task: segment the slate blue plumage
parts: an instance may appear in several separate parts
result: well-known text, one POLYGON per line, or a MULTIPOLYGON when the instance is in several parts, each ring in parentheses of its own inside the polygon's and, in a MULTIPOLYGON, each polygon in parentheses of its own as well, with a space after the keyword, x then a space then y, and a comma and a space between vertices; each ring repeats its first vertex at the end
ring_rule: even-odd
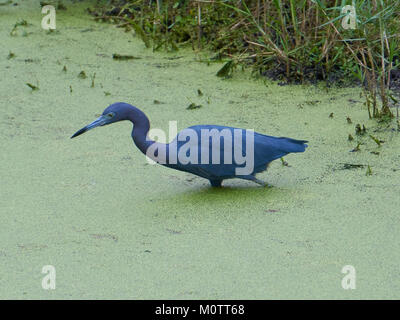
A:
POLYGON ((93 122, 75 133, 72 138, 98 126, 102 126, 127 119, 133 123, 132 137, 135 144, 144 154, 153 149, 158 150, 154 154, 159 156, 165 151, 165 161, 159 161, 163 165, 174 169, 191 173, 209 180, 212 186, 219 187, 224 179, 239 178, 249 180, 264 186, 264 182, 257 179, 255 174, 266 170, 270 162, 295 152, 304 152, 307 146, 305 140, 299 140, 283 137, 273 137, 254 132, 254 162, 250 173, 242 175, 237 175, 237 169, 246 167, 246 163, 239 163, 233 154, 233 148, 241 147, 242 156, 246 156, 246 140, 252 141, 246 135, 246 130, 242 129, 215 125, 198 125, 183 129, 170 144, 164 144, 150 140, 147 135, 151 126, 146 115, 139 109, 127 103, 117 102, 106 108, 101 116, 93 122), (211 136, 207 139, 197 141, 189 137, 178 139, 179 134, 183 137, 185 133, 194 133, 201 137, 201 132, 208 129, 215 133, 225 132, 227 136, 237 134, 240 140, 231 140, 232 146, 221 141, 219 146, 214 143, 211 136), (171 163, 172 154, 178 152, 187 150, 188 146, 194 148, 181 153, 196 160, 188 163, 176 156, 176 163, 171 163), (219 151, 219 164, 212 163, 212 156, 214 151, 219 151), (209 157, 208 163, 204 163, 201 158, 202 154, 209 157), (186 149, 182 149, 186 143, 186 149), (232 160, 229 164, 229 157, 232 160), (224 153, 226 151, 226 160, 224 153))

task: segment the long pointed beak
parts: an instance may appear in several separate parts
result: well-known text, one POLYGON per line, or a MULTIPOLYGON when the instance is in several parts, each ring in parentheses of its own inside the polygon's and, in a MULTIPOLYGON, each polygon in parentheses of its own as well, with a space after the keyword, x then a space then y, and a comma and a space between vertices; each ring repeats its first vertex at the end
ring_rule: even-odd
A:
POLYGON ((106 116, 101 116, 88 125, 79 130, 71 136, 71 139, 80 135, 96 127, 100 126, 105 125, 107 120, 105 117, 106 116))

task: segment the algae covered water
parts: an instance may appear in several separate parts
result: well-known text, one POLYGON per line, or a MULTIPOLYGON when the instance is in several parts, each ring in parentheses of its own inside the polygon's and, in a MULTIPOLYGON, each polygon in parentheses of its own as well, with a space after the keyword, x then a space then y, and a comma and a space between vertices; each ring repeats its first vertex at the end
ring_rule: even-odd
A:
POLYGON ((111 299, 225 299, 316 298, 320 299, 399 298, 399 213, 400 201, 399 134, 389 125, 381 125, 369 120, 357 88, 338 89, 309 86, 280 86, 276 83, 253 79, 249 72, 237 70, 229 80, 214 76, 223 64, 201 62, 206 54, 184 49, 174 53, 154 53, 130 33, 126 33, 112 25, 94 22, 85 12, 88 3, 65 3, 68 10, 57 10, 57 29, 51 33, 41 28, 42 13, 39 1, 20 1, 18 6, 0 5, 0 99, 2 107, 0 122, 1 149, 0 234, 0 297, 22 299, 100 298, 111 299), (96 118, 106 106, 117 101, 128 102, 142 109, 149 117, 152 127, 168 131, 169 121, 177 121, 178 130, 197 124, 210 123, 251 129, 264 134, 309 140, 309 146, 305 154, 291 154, 284 159, 288 166, 277 160, 260 177, 273 187, 264 189, 243 180, 227 180, 222 189, 211 189, 207 180, 160 166, 150 165, 133 143, 130 135, 131 124, 124 122, 94 130, 75 140, 68 139, 75 131, 96 118), (51 264, 56 270, 56 290, 42 289, 42 267, 51 264), (343 266, 352 265, 356 272, 356 290, 346 290, 342 288, 343 266), (354 133, 358 123, 367 127, 367 134, 360 136, 354 133), (130 60, 113 59, 114 54, 135 56, 130 60), (369 134, 384 142, 379 146, 369 134), (192 104, 201 108, 187 108, 192 104))

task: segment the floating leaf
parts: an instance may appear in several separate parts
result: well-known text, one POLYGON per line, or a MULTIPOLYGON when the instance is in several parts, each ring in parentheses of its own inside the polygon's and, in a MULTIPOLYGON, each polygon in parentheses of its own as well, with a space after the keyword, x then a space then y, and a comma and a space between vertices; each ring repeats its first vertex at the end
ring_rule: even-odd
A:
POLYGON ((7 59, 9 59, 9 60, 15 57, 15 54, 14 53, 10 51, 8 57, 7 55, 7 59))
POLYGON ((363 168, 366 166, 362 164, 343 163, 340 163, 338 167, 334 170, 351 170, 363 168))
POLYGON ((33 91, 39 90, 39 87, 34 85, 30 83, 26 83, 27 87, 28 85, 32 90, 33 91))
POLYGON ((380 144, 385 142, 382 140, 380 140, 375 137, 371 135, 369 135, 370 138, 375 141, 375 143, 379 146, 380 146, 382 145, 380 144))
POLYGON ((358 143, 356 147, 352 150, 349 152, 356 152, 360 151, 360 143, 358 143))
POLYGON ((201 108, 203 106, 201 105, 196 105, 195 103, 191 103, 186 109, 190 110, 197 109, 201 108))
POLYGON ((131 55, 127 55, 113 54, 113 59, 118 60, 128 60, 137 59, 141 59, 140 57, 136 57, 131 55))
POLYGON ((78 74, 78 78, 85 79, 87 78, 86 73, 83 71, 82 71, 78 74))

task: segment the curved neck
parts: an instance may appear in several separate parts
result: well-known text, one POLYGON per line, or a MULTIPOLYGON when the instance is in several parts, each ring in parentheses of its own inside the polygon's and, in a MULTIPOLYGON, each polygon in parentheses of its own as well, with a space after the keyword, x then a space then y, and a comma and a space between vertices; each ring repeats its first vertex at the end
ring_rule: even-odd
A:
POLYGON ((147 117, 142 111, 137 108, 132 106, 134 108, 130 110, 127 118, 133 123, 133 127, 131 135, 134 142, 136 146, 140 149, 142 153, 146 154, 147 149, 151 145, 156 142, 147 137, 147 134, 150 128, 150 123, 147 117))

